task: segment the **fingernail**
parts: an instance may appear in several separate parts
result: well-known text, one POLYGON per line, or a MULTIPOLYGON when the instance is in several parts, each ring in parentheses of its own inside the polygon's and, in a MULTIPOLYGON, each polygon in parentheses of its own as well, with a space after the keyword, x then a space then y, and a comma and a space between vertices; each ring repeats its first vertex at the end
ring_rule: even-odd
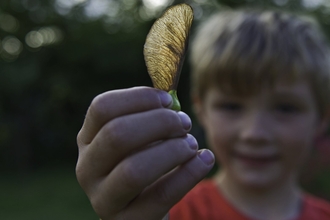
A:
POLYGON ((164 91, 159 90, 158 92, 161 102, 164 107, 170 107, 172 103, 172 99, 171 95, 164 91))
POLYGON ((190 119, 189 116, 182 112, 178 112, 179 117, 180 117, 183 128, 188 131, 191 129, 191 124, 192 124, 190 119))
POLYGON ((207 165, 208 165, 208 166, 213 164, 215 160, 214 154, 210 151, 205 149, 203 151, 202 149, 199 153, 199 155, 198 155, 201 160, 207 165))
POLYGON ((191 149, 196 150, 198 149, 198 143, 194 137, 192 135, 188 134, 187 135, 185 139, 186 141, 189 145, 191 149))

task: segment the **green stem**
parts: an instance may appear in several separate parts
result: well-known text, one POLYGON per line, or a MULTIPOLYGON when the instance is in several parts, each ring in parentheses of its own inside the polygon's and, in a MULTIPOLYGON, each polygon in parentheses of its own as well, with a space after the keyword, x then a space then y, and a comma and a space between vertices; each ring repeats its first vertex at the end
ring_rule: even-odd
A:
POLYGON ((177 91, 175 90, 170 90, 168 93, 172 96, 173 104, 171 108, 172 110, 179 111, 181 110, 181 106, 177 96, 177 91))

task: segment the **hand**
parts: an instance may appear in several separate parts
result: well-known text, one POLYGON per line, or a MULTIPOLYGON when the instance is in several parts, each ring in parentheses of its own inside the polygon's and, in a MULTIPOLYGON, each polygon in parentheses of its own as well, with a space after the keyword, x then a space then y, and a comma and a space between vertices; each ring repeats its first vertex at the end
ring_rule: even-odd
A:
POLYGON ((129 89, 110 91, 97 96, 90 105, 83 125, 77 137, 77 141, 79 149, 79 156, 76 169, 77 180, 89 198, 96 213, 104 220, 121 219, 141 219, 145 220, 152 219, 162 219, 170 209, 174 205, 207 174, 214 164, 213 154, 207 150, 199 151, 195 138, 188 133, 191 126, 191 121, 185 113, 170 110, 171 98, 166 92, 146 87, 138 87, 129 89))

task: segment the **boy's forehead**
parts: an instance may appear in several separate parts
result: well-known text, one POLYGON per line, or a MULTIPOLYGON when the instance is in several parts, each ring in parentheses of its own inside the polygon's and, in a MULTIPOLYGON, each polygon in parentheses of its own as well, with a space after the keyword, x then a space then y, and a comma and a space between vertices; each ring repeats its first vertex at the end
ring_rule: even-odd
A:
POLYGON ((225 83, 215 83, 209 87, 209 90, 220 95, 232 96, 243 97, 255 96, 264 93, 280 96, 278 95, 289 95, 289 94, 301 96, 312 96, 312 90, 309 82, 305 79, 300 78, 295 80, 280 79, 276 80, 273 84, 266 82, 262 83, 256 88, 251 88, 251 92, 247 92, 243 93, 238 91, 243 91, 240 89, 235 87, 235 84, 225 83))

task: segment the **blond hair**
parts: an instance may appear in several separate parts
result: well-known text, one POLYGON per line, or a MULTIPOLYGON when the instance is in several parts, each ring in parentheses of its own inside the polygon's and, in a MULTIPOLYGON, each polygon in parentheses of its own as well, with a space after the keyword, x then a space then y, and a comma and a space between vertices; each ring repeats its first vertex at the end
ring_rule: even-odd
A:
POLYGON ((239 11, 224 11, 213 16, 200 27, 193 41, 191 54, 192 76, 192 94, 203 97, 209 86, 215 85, 225 92, 233 92, 240 95, 248 95, 256 92, 267 82, 271 87, 278 79, 285 79, 291 82, 303 77, 310 82, 321 111, 325 110, 329 106, 330 96, 330 53, 328 45, 316 22, 311 19, 283 12, 243 10, 239 11))

